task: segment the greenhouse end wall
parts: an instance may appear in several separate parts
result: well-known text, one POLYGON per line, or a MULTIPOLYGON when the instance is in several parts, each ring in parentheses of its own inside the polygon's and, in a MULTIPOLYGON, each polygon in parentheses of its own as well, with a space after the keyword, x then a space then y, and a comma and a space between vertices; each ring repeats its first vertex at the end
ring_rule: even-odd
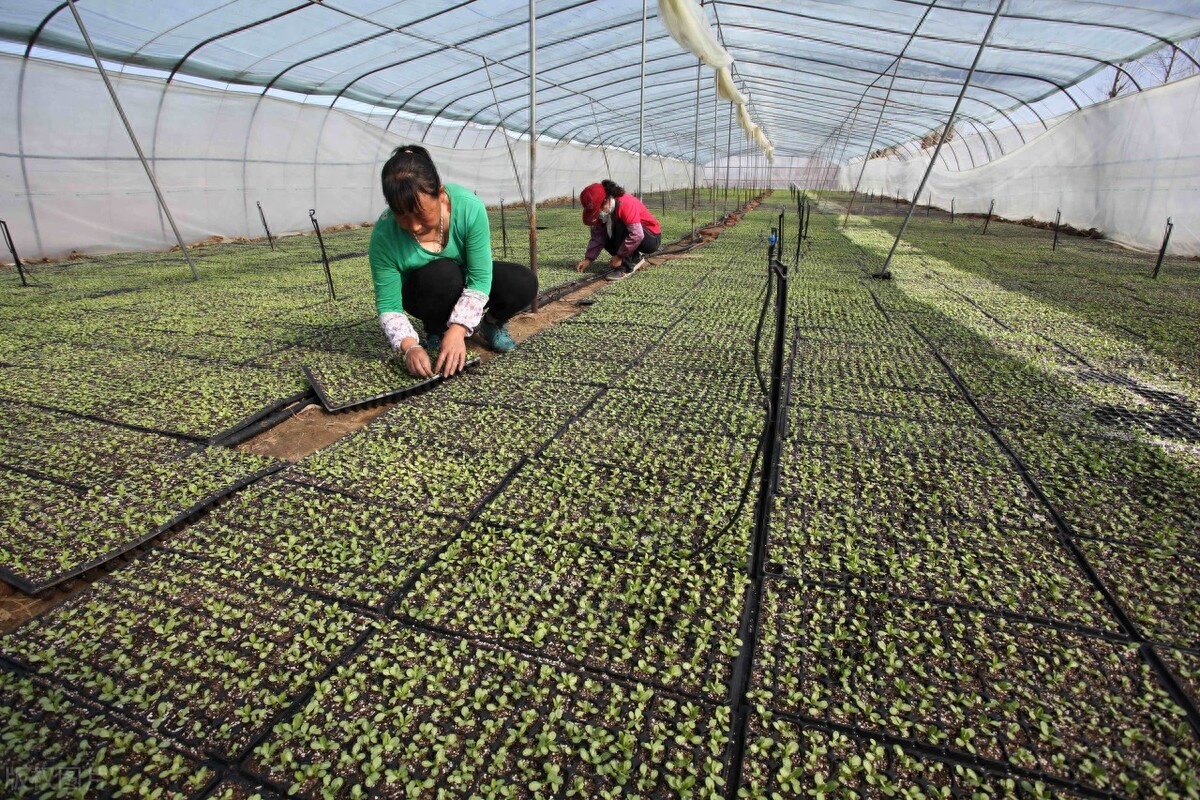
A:
MULTIPOLYGON (((1061 223, 1081 230, 1096 229, 1112 241, 1142 250, 1159 250, 1169 217, 1173 225, 1168 250, 1171 255, 1200 256, 1200 132, 1195 128, 1200 117, 1200 75, 1175 83, 1108 101, 1076 113, 1019 149, 975 169, 950 171, 940 158, 919 201, 931 196, 933 205, 948 209, 953 198, 956 212, 985 214, 994 198, 994 214, 1007 219, 1053 222, 1061 209, 1061 223)), ((929 162, 928 155, 906 159, 882 158, 869 160, 858 191, 911 198, 929 162)), ((861 170, 860 160, 842 170, 840 186, 852 190, 861 170)))
MULTIPOLYGON (((273 234, 311 231, 310 209, 321 226, 372 223, 384 208, 378 171, 395 146, 423 141, 429 124, 391 115, 374 115, 386 125, 322 104, 308 104, 238 91, 224 91, 130 75, 110 76, 185 244, 220 237, 265 237, 259 203, 273 234)), ((69 254, 166 249, 178 243, 99 73, 94 69, 0 54, 0 210, 22 259, 58 258, 69 254)), ((529 146, 496 133, 487 148, 461 149, 428 144, 444 181, 464 184, 489 204, 522 202, 529 196, 529 146)), ((637 187, 638 160, 628 152, 538 141, 535 189, 539 201, 576 195, 586 184, 610 176, 627 187, 637 187)), ((692 185, 692 166, 678 160, 643 158, 643 187, 674 188, 692 185)), ((446 142, 446 134, 426 138, 446 142)))

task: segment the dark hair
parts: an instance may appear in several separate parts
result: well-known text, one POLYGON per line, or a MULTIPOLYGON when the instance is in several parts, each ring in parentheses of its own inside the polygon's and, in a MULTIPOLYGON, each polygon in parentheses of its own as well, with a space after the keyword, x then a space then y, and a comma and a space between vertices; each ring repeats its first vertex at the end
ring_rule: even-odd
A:
POLYGON ((406 145, 396 148, 382 169, 381 176, 383 194, 388 205, 395 214, 404 215, 416 213, 420 208, 420 195, 438 195, 442 186, 438 172, 427 149, 416 145, 406 145))
POLYGON ((626 194, 625 190, 610 179, 603 179, 601 184, 605 191, 607 196, 618 198, 626 194))

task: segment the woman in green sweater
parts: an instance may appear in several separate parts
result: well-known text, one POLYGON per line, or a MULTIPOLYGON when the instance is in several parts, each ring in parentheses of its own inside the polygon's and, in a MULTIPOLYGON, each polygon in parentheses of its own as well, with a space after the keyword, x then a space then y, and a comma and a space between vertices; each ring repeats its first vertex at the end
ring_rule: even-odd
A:
POLYGON ((400 353, 407 370, 416 376, 453 375, 463 368, 466 358, 465 339, 476 332, 488 348, 503 353, 516 347, 507 330, 507 320, 530 304, 537 292, 537 277, 524 265, 493 260, 486 207, 474 193, 456 184, 443 184, 426 148, 410 145, 397 148, 382 169, 382 189, 389 208, 379 218, 370 237, 369 257, 380 324, 392 347, 400 353), (422 344, 407 314, 422 320, 427 337, 422 344), (431 363, 429 352, 437 351, 436 363, 431 363))

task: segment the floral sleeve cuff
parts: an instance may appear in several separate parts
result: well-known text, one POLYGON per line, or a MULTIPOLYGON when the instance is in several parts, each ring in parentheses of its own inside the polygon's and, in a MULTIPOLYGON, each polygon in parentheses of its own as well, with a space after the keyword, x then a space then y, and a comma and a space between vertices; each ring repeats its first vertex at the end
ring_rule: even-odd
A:
POLYGON ((472 335, 481 322, 488 299, 488 295, 477 290, 469 289, 464 290, 451 313, 447 324, 459 324, 467 328, 467 336, 472 335))
POLYGON ((379 319, 382 330, 394 349, 399 349, 404 339, 418 336, 411 322, 406 314, 397 312, 385 312, 380 315, 379 319))

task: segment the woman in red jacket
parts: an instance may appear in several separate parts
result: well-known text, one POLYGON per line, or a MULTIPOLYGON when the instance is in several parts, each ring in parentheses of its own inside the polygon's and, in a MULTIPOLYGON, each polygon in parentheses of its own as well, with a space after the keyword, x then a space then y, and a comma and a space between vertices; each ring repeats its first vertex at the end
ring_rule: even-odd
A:
POLYGON ((576 270, 582 272, 592 264, 602 249, 611 254, 611 272, 605 276, 608 280, 618 280, 626 277, 644 264, 642 255, 655 252, 661 244, 661 225, 641 201, 610 180, 588 185, 580 194, 584 224, 590 226, 591 236, 584 258, 577 263, 576 270))

